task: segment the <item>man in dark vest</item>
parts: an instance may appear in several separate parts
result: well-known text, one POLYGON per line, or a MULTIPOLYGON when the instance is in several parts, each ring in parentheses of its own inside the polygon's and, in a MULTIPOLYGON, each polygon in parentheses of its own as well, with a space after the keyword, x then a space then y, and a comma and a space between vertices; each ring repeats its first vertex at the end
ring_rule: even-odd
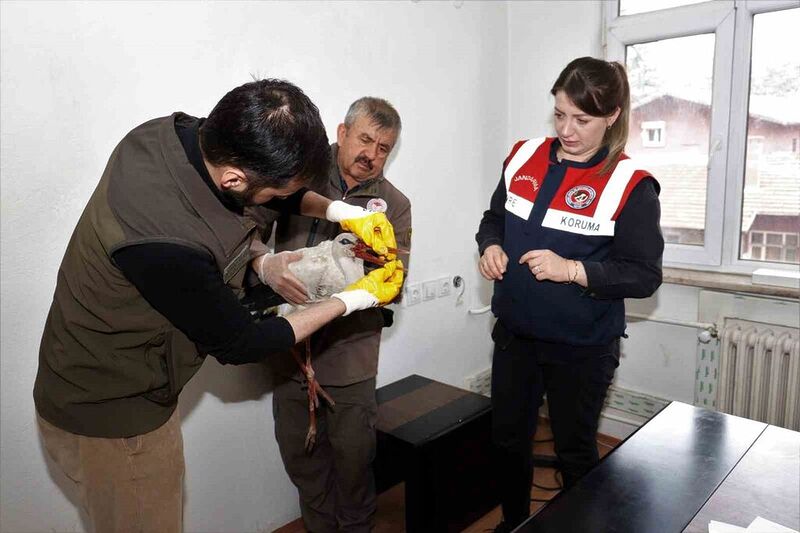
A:
MULTIPOLYGON (((333 408, 321 407, 317 416, 317 443, 308 454, 303 445, 307 430, 308 402, 303 379, 291 357, 275 358, 269 361, 285 379, 275 390, 273 397, 276 436, 287 473, 298 489, 301 511, 306 528, 316 533, 346 532, 367 532, 373 530, 376 505, 375 485, 371 466, 375 455, 377 407, 375 393, 382 327, 391 325, 391 310, 373 309, 335 320, 313 334, 311 344, 315 377, 337 404, 333 408)), ((401 129, 401 117, 390 103, 380 98, 365 97, 354 101, 337 130, 337 142, 331 146, 331 161, 325 181, 314 185, 314 191, 333 199, 341 199, 351 205, 386 214, 394 229, 399 247, 408 252, 411 242, 411 207, 409 199, 383 175, 384 166, 398 139, 401 129)), ((294 255, 290 250, 312 246, 333 238, 341 231, 338 225, 323 220, 286 214, 276 216, 275 242, 277 254, 264 260, 264 264, 274 266, 262 280, 290 301, 301 301, 307 291, 283 264, 294 255)), ((401 252, 401 259, 408 268, 408 255, 401 252)))
MULTIPOLYGON (((333 202, 305 188, 327 172, 329 161, 328 139, 316 107, 298 87, 280 80, 260 80, 239 87, 226 94, 205 120, 178 113, 146 122, 130 132, 117 146, 74 231, 59 270, 55 295, 43 333, 34 396, 43 443, 54 460, 75 483, 93 529, 102 532, 181 532, 182 524, 183 445, 177 406, 179 392, 210 353, 222 363, 237 364, 261 361, 271 353, 284 353, 296 343, 334 318, 389 301, 361 288, 346 291, 284 319, 275 317, 257 322, 240 302, 245 274, 251 261, 250 245, 255 225, 242 213, 246 206, 265 204, 280 211, 345 223, 379 253, 396 244, 387 218, 341 202, 333 202)), ((386 278, 383 288, 396 297, 400 283, 386 278)))

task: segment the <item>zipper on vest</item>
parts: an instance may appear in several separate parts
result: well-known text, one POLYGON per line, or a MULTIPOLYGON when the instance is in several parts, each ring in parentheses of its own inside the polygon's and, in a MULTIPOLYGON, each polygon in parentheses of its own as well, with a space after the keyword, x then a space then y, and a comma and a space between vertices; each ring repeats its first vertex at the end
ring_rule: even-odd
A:
POLYGON ((320 220, 319 218, 315 218, 312 222, 311 227, 306 244, 307 248, 313 246, 317 231, 320 220))

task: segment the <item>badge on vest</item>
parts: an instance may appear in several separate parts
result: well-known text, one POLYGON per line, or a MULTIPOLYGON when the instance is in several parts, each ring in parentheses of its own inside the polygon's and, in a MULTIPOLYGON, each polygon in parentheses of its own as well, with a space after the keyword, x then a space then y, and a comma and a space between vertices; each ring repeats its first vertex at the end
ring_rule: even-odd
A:
POLYGON ((589 206, 596 196, 596 191, 591 186, 585 185, 580 185, 570 189, 565 196, 565 200, 568 206, 574 209, 583 209, 589 206))
POLYGON ((384 199, 380 198, 372 198, 367 202, 366 209, 372 212, 385 213, 388 207, 387 203, 384 199))

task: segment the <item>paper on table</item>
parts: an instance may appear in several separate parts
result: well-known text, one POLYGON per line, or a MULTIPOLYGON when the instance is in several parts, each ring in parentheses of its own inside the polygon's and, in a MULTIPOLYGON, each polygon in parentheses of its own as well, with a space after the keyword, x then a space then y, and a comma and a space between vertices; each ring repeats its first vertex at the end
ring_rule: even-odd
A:
POLYGON ((798 533, 798 531, 767 520, 759 516, 750 524, 746 530, 749 533, 798 533))
POLYGON ((708 533, 747 533, 750 531, 747 529, 742 527, 729 524, 722 522, 712 520, 709 524, 708 529, 708 533))

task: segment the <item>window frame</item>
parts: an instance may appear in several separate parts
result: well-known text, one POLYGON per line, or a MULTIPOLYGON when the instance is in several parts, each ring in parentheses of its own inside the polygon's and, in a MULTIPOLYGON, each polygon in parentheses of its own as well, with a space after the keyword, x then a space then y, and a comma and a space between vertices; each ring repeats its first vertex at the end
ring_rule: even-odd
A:
MULTIPOLYGON (((744 176, 748 143, 748 124, 751 66, 751 55, 754 19, 756 15, 800 7, 800 0, 736 0, 736 26, 737 38, 734 43, 733 56, 733 74, 731 92, 730 138, 728 156, 728 173, 733 178, 726 181, 725 231, 723 237, 723 264, 730 271, 742 273, 750 273, 759 268, 788 269, 797 270, 797 265, 780 262, 758 261, 739 258, 738 236, 742 230, 742 206, 744 198, 744 176), (731 238, 736 239, 736 243, 731 242, 731 238)), ((766 234, 764 255, 766 258, 766 234)))
POLYGON ((712 97, 704 241, 703 246, 669 243, 665 245, 664 262, 666 266, 750 274, 758 268, 797 269, 797 265, 777 262, 758 261, 739 258, 742 221, 741 217, 747 144, 747 123, 749 107, 751 52, 754 15, 800 7, 800 0, 719 0, 624 16, 619 15, 619 0, 605 3, 605 27, 603 32, 606 60, 625 63, 627 46, 673 38, 715 33, 712 97))

